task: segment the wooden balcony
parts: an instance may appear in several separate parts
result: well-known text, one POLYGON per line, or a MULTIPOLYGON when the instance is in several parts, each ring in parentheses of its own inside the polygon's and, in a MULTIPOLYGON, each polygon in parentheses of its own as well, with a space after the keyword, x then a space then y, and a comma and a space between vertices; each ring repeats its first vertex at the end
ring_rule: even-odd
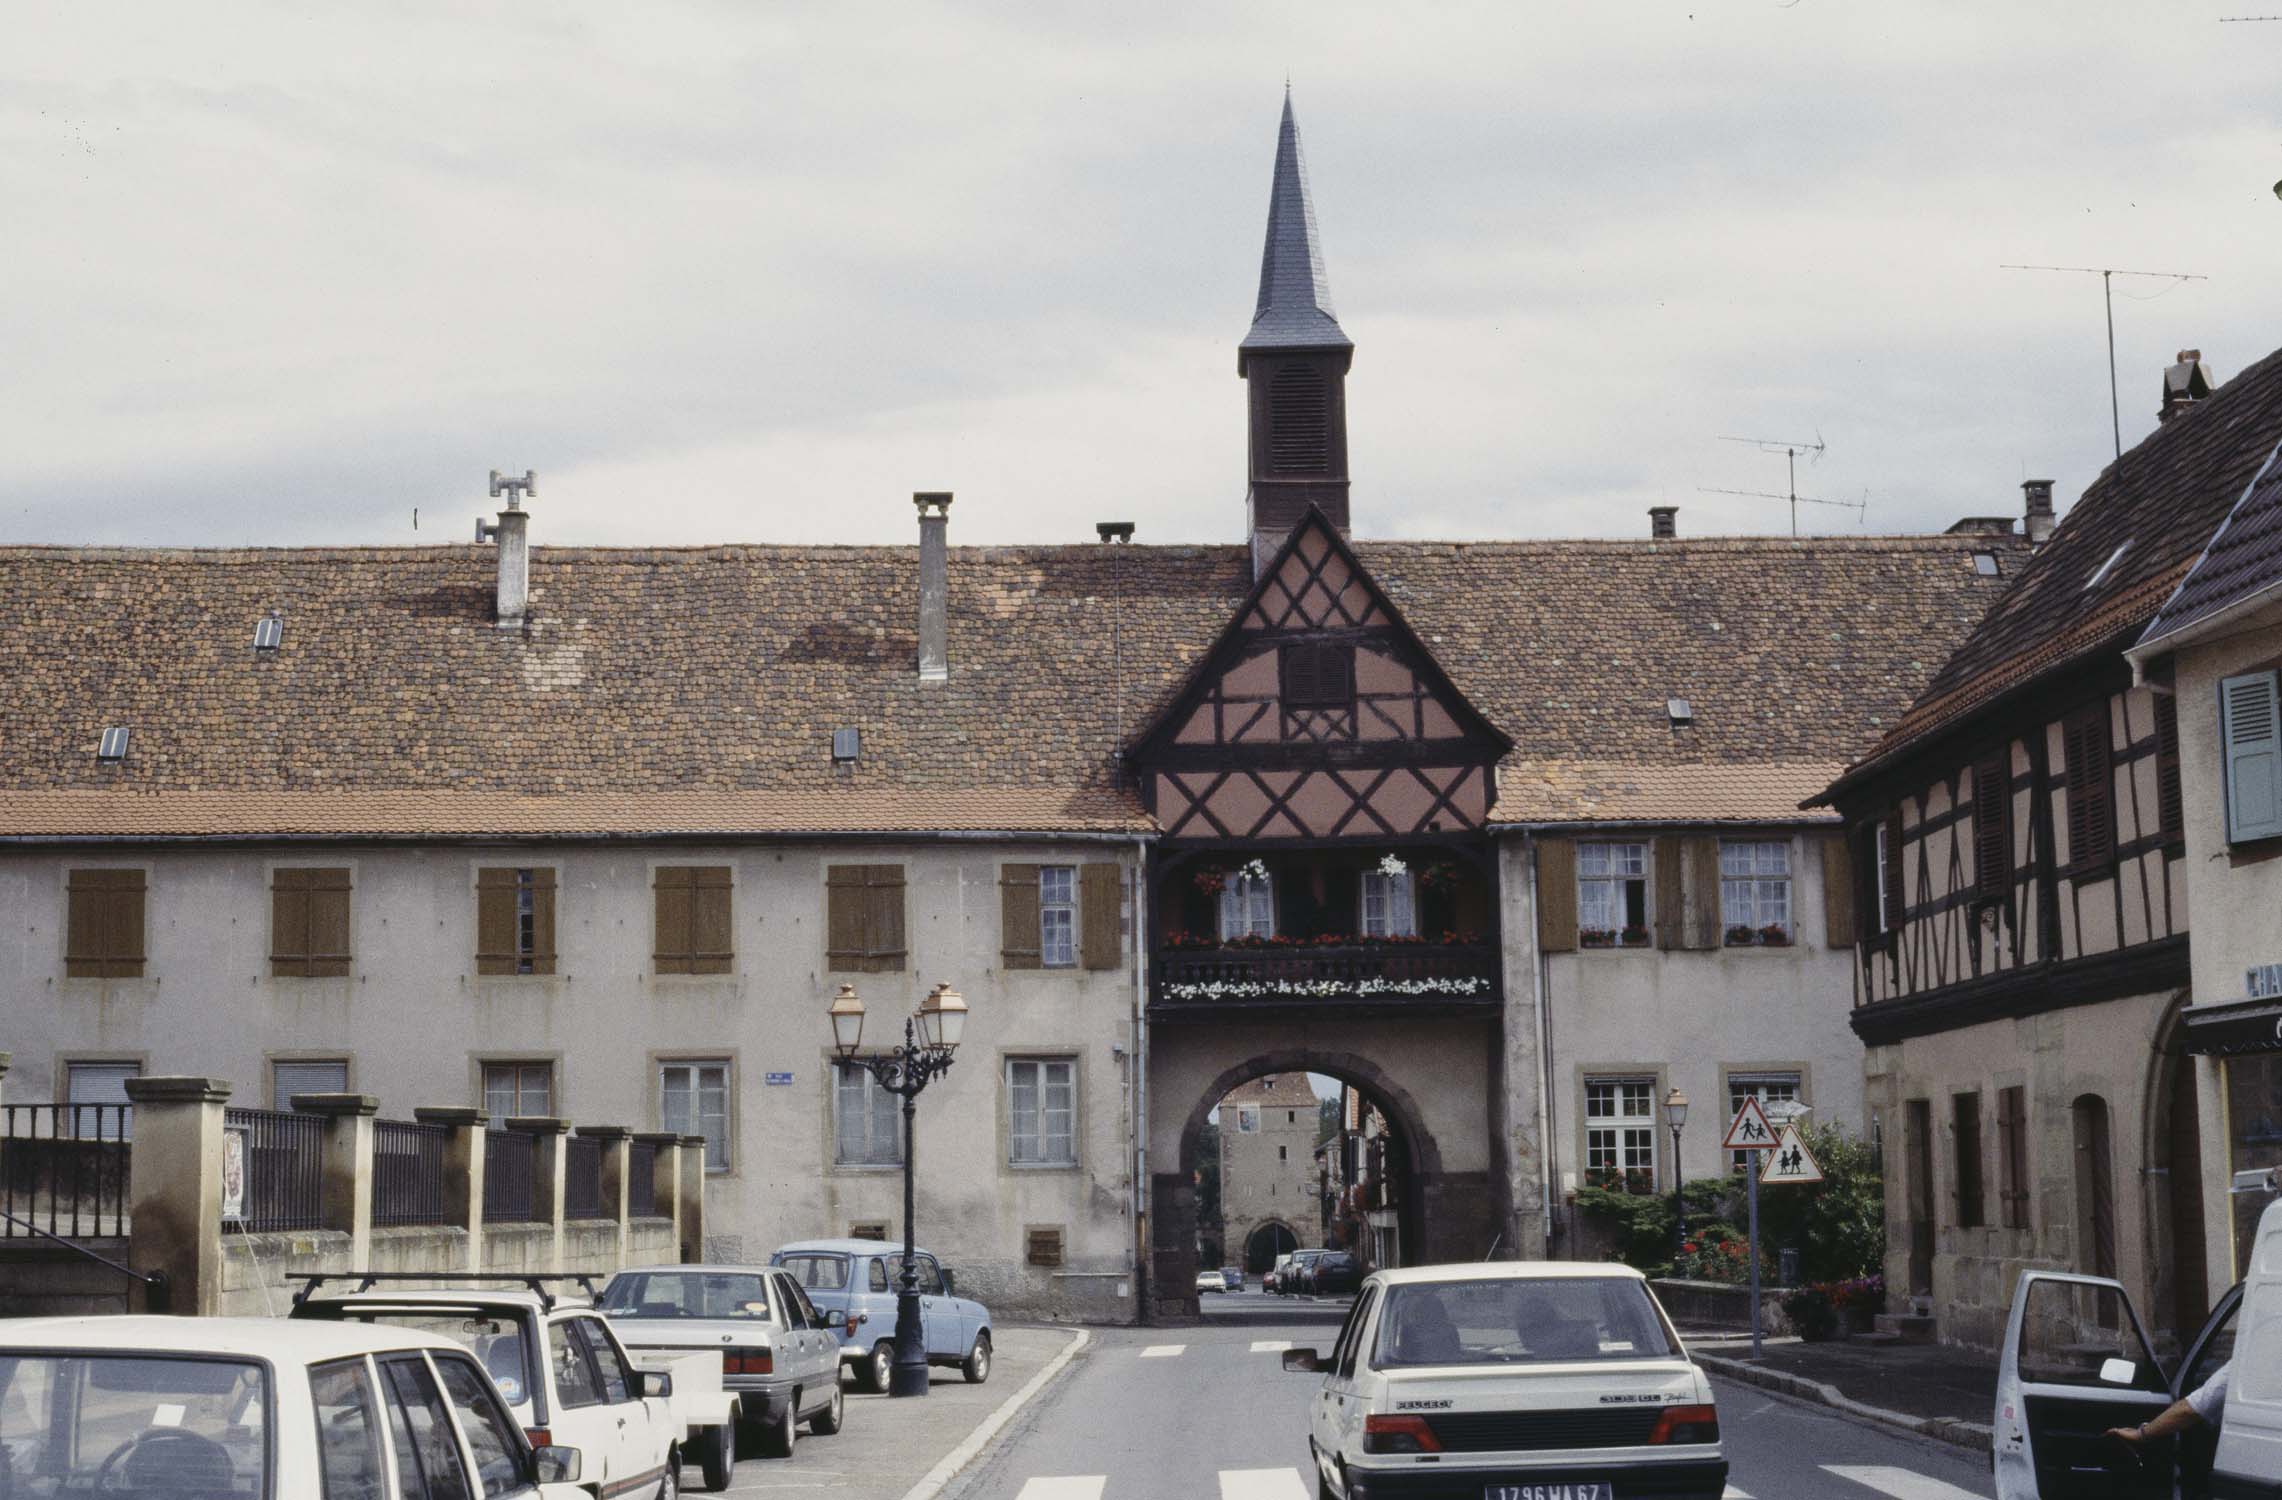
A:
POLYGON ((1274 1011, 1389 1011, 1407 1014, 1492 1012, 1503 1002, 1497 946, 1488 943, 1316 945, 1312 944, 1159 948, 1152 958, 1151 1015, 1186 1019, 1274 1011))

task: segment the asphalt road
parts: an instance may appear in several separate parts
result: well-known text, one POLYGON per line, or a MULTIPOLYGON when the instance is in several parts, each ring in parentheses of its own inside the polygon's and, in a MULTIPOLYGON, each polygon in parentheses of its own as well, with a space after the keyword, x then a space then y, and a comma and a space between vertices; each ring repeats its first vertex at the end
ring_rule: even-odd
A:
MULTIPOLYGON (((945 1490, 946 1500, 1186 1500, 1313 1500, 1316 1491, 1307 1456, 1307 1415, 1315 1379, 1282 1372, 1278 1355, 1286 1344, 1328 1346, 1337 1331, 1332 1322, 1291 1323, 1290 1317, 1328 1318, 1338 1307, 1283 1304, 1286 1321, 1276 1321, 1275 1299, 1239 1293, 1213 1309, 1204 1326, 1175 1330, 1097 1330, 1093 1343, 1016 1420, 988 1455, 945 1490)), ((1863 1427, 1820 1409, 1750 1388, 1715 1381, 1732 1474, 1730 1496, 1772 1500, 1953 1500, 1993 1496, 1985 1458, 1911 1436, 1863 1427)))

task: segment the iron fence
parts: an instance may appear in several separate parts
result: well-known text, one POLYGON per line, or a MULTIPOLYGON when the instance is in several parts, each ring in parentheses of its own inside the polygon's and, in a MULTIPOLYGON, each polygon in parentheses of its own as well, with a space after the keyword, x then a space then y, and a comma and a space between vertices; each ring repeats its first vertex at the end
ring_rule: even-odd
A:
POLYGON ((604 1218, 601 1189, 601 1143, 599 1139, 574 1135, 566 1137, 564 1216, 566 1220, 604 1218))
MULTIPOLYGON (((225 1225, 250 1233, 319 1228, 322 1222, 322 1163, 324 1120, 318 1116, 284 1111, 232 1108, 225 1110, 225 1129, 239 1137, 236 1153, 241 1195, 241 1215, 225 1225)), ((229 1169, 226 1155, 225 1196, 229 1196, 229 1169)))
POLYGON ((5 1142, 0 1148, 0 1209, 15 1217, 0 1219, 0 1239, 31 1235, 18 1218, 55 1234, 75 1238, 117 1238, 127 1234, 132 1105, 63 1103, 0 1105, 0 1126, 5 1142))
POLYGON ((630 1143, 627 1160, 627 1183, 628 1213, 630 1217, 647 1217, 655 1214, 655 1176, 657 1143, 637 1140, 630 1143))
POLYGON ((511 1130, 495 1130, 485 1133, 485 1165, 484 1218, 487 1223, 529 1222, 537 1217, 535 1188, 537 1144, 533 1135, 511 1130))
POLYGON ((423 1123, 377 1120, 374 1125, 373 1160, 373 1223, 377 1226, 421 1226, 445 1223, 444 1161, 447 1133, 445 1127, 423 1123))

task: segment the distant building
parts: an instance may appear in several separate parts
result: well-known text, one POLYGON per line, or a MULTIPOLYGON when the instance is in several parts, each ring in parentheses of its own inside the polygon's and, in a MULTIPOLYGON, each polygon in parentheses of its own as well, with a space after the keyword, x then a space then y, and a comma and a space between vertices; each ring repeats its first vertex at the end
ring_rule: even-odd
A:
POLYGON ((1319 1104, 1304 1073, 1285 1073, 1250 1080, 1229 1093, 1220 1103, 1220 1174, 1224 1259, 1254 1273, 1270 1268, 1278 1254, 1318 1243, 1319 1198, 1314 1150, 1321 1133, 1319 1104))

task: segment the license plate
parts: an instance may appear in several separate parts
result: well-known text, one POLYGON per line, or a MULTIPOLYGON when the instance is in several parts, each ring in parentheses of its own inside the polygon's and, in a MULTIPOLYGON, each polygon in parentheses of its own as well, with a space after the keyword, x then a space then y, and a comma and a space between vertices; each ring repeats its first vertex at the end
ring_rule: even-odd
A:
POLYGON ((1493 1484, 1486 1487, 1484 1500, 1613 1500, 1612 1486, 1608 1481, 1508 1484, 1493 1484))

